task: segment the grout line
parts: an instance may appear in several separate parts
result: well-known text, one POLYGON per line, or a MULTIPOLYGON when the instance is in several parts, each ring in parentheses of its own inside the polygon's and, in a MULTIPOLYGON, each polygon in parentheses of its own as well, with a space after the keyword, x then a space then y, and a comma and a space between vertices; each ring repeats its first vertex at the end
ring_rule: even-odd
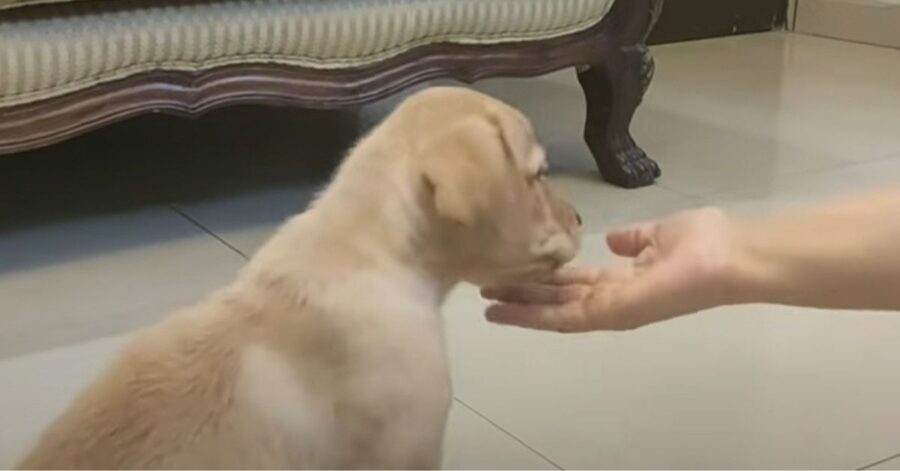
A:
POLYGON ((867 465, 861 468, 858 469, 862 470, 865 470, 870 469, 876 466, 900 457, 900 453, 898 453, 893 455, 877 461, 873 463, 867 465))
POLYGON ((458 397, 455 397, 455 401, 493 426, 526 448, 540 457, 558 470, 562 470, 565 469, 548 457, 516 436, 464 401, 458 397))
POLYGON ((169 208, 176 212, 185 219, 218 241, 229 249, 237 254, 246 260, 250 258, 246 254, 210 229, 191 216, 176 204, 170 204, 169 208))

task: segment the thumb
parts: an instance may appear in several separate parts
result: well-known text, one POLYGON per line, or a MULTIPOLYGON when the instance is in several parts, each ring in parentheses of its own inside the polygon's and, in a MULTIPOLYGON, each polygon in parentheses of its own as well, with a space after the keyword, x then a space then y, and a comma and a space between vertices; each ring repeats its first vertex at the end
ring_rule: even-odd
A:
POLYGON ((607 235, 607 244, 612 252, 618 255, 628 257, 636 257, 646 247, 651 244, 652 225, 643 225, 631 228, 617 230, 612 232, 607 235))

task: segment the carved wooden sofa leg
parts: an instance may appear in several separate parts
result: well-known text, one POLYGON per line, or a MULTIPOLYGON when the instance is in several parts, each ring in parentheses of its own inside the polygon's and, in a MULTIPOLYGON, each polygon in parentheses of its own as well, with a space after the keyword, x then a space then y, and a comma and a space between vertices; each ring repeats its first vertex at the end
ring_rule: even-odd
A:
POLYGON ((622 1, 617 2, 610 15, 641 14, 640 18, 620 18, 612 23, 623 28, 619 33, 607 36, 612 42, 599 50, 596 62, 578 70, 578 79, 586 97, 587 113, 584 136, 603 178, 613 184, 628 188, 635 188, 652 184, 661 174, 658 164, 647 156, 630 135, 630 127, 633 115, 651 81, 654 70, 654 62, 645 43, 647 37, 661 10, 662 0, 628 0, 648 3, 649 8, 618 9, 622 1))

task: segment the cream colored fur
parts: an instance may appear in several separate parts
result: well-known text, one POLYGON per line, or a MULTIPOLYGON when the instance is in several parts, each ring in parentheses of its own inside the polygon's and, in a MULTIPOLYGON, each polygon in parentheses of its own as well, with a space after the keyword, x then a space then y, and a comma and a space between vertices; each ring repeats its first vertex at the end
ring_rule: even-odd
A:
POLYGON ((577 216, 568 204, 555 197, 540 176, 545 157, 526 119, 514 108, 480 94, 460 88, 433 88, 412 96, 351 151, 329 187, 307 211, 289 220, 254 256, 232 284, 138 336, 105 373, 75 400, 19 465, 24 468, 109 469, 146 468, 439 468, 443 435, 451 394, 439 307, 450 289, 461 280, 484 284, 547 273, 574 257, 578 244, 577 216))

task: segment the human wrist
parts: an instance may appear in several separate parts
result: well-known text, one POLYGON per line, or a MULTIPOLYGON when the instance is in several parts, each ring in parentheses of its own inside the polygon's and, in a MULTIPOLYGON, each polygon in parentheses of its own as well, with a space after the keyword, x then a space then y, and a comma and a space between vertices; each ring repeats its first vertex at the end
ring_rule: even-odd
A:
POLYGON ((735 217, 730 217, 726 224, 726 234, 729 250, 722 274, 724 304, 746 304, 770 301, 774 289, 780 282, 779 270, 774 260, 775 245, 770 231, 765 228, 769 226, 764 221, 735 217))

